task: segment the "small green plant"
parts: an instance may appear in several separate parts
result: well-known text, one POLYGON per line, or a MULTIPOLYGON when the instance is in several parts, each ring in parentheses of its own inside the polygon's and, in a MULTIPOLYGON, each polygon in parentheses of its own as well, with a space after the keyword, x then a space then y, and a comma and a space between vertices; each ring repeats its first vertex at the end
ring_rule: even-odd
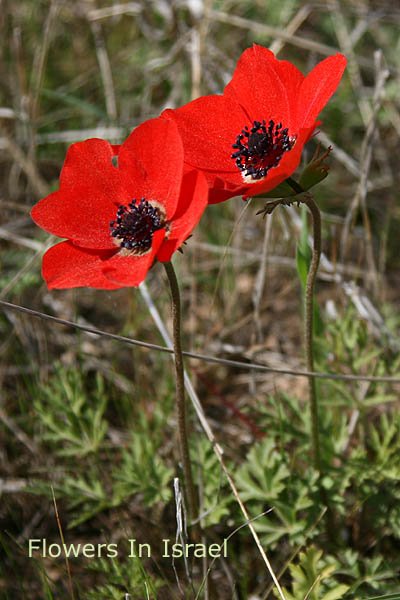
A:
POLYGON ((286 600, 338 600, 345 597, 349 586, 345 584, 340 584, 334 576, 340 566, 337 560, 330 556, 323 556, 323 551, 310 544, 305 552, 301 552, 299 556, 299 560, 296 564, 292 563, 289 567, 293 581, 291 591, 284 589, 286 600))
POLYGON ((162 416, 158 406, 154 412, 153 418, 150 422, 143 413, 139 413, 130 444, 112 445, 106 438, 109 425, 106 415, 108 395, 102 376, 97 373, 92 388, 88 390, 81 370, 57 367, 55 373, 51 375, 48 384, 33 392, 36 396, 35 405, 40 425, 40 438, 56 458, 54 467, 50 474, 50 481, 37 479, 29 488, 31 492, 51 497, 53 488, 57 499, 63 498, 67 499, 67 506, 76 516, 69 521, 69 527, 75 527, 106 509, 119 506, 133 496, 139 495, 147 506, 164 505, 171 499, 173 469, 165 465, 159 454, 162 428, 165 424, 168 410, 162 416), (77 468, 76 458, 84 469, 77 468))
POLYGON ((119 466, 113 469, 113 504, 119 504, 132 495, 141 494, 145 505, 150 507, 156 504, 167 504, 172 496, 172 489, 173 469, 165 465, 147 432, 134 432, 129 447, 123 449, 119 466))
POLYGON ((201 490, 201 514, 207 527, 223 522, 224 518, 230 514, 230 506, 233 502, 233 498, 227 491, 226 479, 224 478, 219 461, 208 440, 201 438, 196 438, 192 444, 193 455, 196 456, 196 462, 195 473, 197 476, 199 489, 201 490))
POLYGON ((108 426, 107 422, 104 417, 107 406, 107 397, 104 387, 104 382, 100 374, 96 375, 93 388, 90 392, 86 389, 82 373, 77 369, 66 369, 62 367, 57 367, 55 375, 51 377, 47 385, 41 387, 34 404, 38 416, 41 429, 40 435, 43 440, 51 443, 59 457, 76 456, 81 458, 89 454, 96 454, 104 440, 108 426))
POLYGON ((303 544, 309 536, 317 517, 314 507, 316 507, 317 475, 310 467, 306 468, 302 474, 290 470, 289 456, 277 451, 274 439, 266 437, 252 447, 238 471, 235 479, 242 498, 251 508, 253 518, 267 510, 269 513, 254 522, 254 526, 258 532, 262 533, 262 540, 271 548, 276 548, 278 542, 283 537, 288 540, 291 545, 303 544))
POLYGON ((106 559, 102 558, 94 561, 89 564, 89 569, 98 574, 105 580, 105 583, 99 585, 85 593, 86 600, 121 600, 122 597, 126 597, 132 600, 141 600, 144 598, 157 600, 157 590, 163 585, 161 580, 147 573, 139 557, 126 558, 125 560, 111 557, 106 559))

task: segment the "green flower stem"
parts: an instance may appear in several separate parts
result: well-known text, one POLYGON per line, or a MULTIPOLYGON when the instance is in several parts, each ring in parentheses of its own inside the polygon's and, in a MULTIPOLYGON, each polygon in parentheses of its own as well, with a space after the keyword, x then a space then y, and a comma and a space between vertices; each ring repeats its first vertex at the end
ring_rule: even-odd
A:
MULTIPOLYGON (((307 369, 310 373, 314 371, 313 338, 313 303, 315 282, 321 254, 321 214, 319 209, 313 198, 307 194, 307 196, 304 201, 311 213, 313 224, 313 249, 311 262, 306 283, 305 298, 305 340, 307 369)), ((311 407, 313 459, 314 468, 319 473, 320 491, 320 496, 323 503, 327 508, 327 530, 328 538, 332 544, 338 544, 336 520, 334 512, 329 500, 327 490, 323 487, 322 482, 323 471, 321 462, 319 425, 318 410, 318 401, 316 389, 316 381, 314 377, 308 377, 311 407)))
MULTIPOLYGON (((313 230, 313 245, 312 258, 306 282, 305 297, 305 349, 307 368, 308 372, 314 372, 313 335, 313 306, 315 283, 321 252, 321 215, 319 209, 312 196, 308 192, 302 196, 301 201, 305 203, 310 211, 312 216, 313 230)), ((311 404, 313 464, 315 469, 321 477, 321 464, 319 436, 318 402, 317 398, 315 377, 308 377, 310 402, 311 404)), ((303 189, 293 178, 288 178, 289 185, 298 193, 304 193, 303 189)))
MULTIPOLYGON (((311 195, 305 202, 311 213, 313 224, 313 247, 312 258, 306 282, 305 297, 305 346, 307 369, 310 373, 314 371, 313 336, 313 305, 315 282, 321 254, 321 217, 319 209, 311 195)), ((319 429, 318 406, 315 378, 311 376, 308 378, 311 407, 313 457, 314 467, 321 476, 321 464, 319 438, 319 429)))
POLYGON ((165 262, 164 266, 169 282, 172 300, 173 334, 173 338, 175 365, 176 401, 178 421, 179 443, 180 453, 183 466, 185 483, 185 488, 188 504, 190 518, 194 522, 198 517, 198 505, 196 492, 193 480, 187 433, 187 426, 185 396, 184 381, 184 370, 181 340, 181 305, 179 287, 174 268, 171 262, 165 262))

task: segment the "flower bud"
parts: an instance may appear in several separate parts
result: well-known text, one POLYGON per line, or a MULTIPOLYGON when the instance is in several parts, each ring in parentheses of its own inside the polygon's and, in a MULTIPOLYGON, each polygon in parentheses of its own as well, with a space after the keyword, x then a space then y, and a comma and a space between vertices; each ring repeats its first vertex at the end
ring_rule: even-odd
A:
POLYGON ((329 146, 327 150, 320 156, 321 146, 319 143, 313 157, 308 165, 304 169, 300 175, 299 184, 305 191, 308 190, 324 179, 328 176, 329 166, 323 162, 328 156, 332 148, 329 146))

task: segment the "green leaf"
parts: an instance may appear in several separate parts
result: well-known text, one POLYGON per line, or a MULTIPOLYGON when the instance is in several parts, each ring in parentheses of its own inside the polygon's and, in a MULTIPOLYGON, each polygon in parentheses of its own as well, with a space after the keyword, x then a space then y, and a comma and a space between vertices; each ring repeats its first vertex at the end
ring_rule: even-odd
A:
POLYGON ((202 491, 201 512, 205 514, 205 525, 209 526, 220 523, 223 518, 229 515, 230 511, 228 507, 233 501, 232 495, 226 492, 226 481, 221 470, 221 466, 212 446, 207 439, 202 438, 194 440, 191 446, 191 455, 195 457, 196 462, 200 468, 194 468, 194 475, 198 482, 199 487, 202 491))
POLYGON ((342 598, 343 598, 344 594, 349 590, 349 586, 344 584, 341 584, 336 587, 328 592, 323 596, 321 600, 338 600, 342 598))
POLYGON ((297 269, 301 283, 303 291, 304 292, 305 290, 308 273, 310 263, 307 256, 303 253, 299 245, 297 245, 296 252, 296 259, 297 269))
POLYGON ((400 592, 396 592, 395 594, 387 594, 384 596, 375 596, 372 598, 367 598, 364 600, 400 600, 400 592))
POLYGON ((289 567, 293 580, 292 591, 285 589, 284 593, 287 600, 300 600, 306 597, 309 600, 337 600, 342 597, 350 587, 335 581, 334 574, 339 565, 336 559, 330 556, 323 557, 323 551, 312 545, 304 552, 300 552, 298 564, 291 564, 289 567))
POLYGON ((113 476, 115 483, 113 487, 113 505, 119 505, 133 495, 142 494, 144 504, 150 507, 160 502, 167 503, 172 496, 172 486, 173 470, 165 465, 157 452, 153 442, 145 432, 135 432, 129 447, 123 450, 121 464, 113 470, 113 476))

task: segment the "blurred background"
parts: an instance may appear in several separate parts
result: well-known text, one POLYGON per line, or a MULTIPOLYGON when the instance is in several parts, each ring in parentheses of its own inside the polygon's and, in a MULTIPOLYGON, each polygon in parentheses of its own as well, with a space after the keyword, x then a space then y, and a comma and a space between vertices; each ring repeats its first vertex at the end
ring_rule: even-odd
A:
MULTIPOLYGON (((324 149, 332 145, 329 176, 314 192, 323 214, 323 254, 318 280, 317 367, 326 373, 399 374, 399 263, 400 9, 395 2, 358 0, 314 2, 298 0, 140 0, 130 1, 0 0, 0 299, 95 328, 149 342, 163 343, 149 310, 151 300, 134 289, 48 291, 40 275, 41 255, 55 241, 32 223, 29 213, 34 203, 55 189, 68 145, 95 136, 120 144, 139 123, 202 95, 220 93, 230 79, 240 54, 255 42, 269 48, 307 74, 318 62, 340 50, 348 58, 348 67, 335 95, 321 115, 320 133, 306 147, 304 162, 310 159, 319 141, 324 149)), ((4 598, 182 598, 171 565, 158 557, 141 565, 131 560, 76 560, 71 565, 73 589, 63 559, 27 559, 26 548, 29 537, 61 541, 52 498, 53 488, 65 536, 70 543, 124 540, 131 536, 148 543, 176 535, 171 480, 176 468, 173 373, 169 357, 24 315, 2 305, 0 314, 2 399, 0 403, 0 550, 4 559, 0 572, 0 591, 4 598)), ((314 497, 309 466, 297 460, 307 449, 307 418, 301 408, 308 382, 304 379, 188 360, 191 377, 211 423, 255 515, 273 505, 279 508, 260 532, 290 597, 304 597, 309 579, 296 593, 288 566, 305 550, 304 564, 331 566, 336 574, 313 590, 310 599, 361 598, 396 591, 400 522, 398 506, 398 387, 362 382, 326 382, 321 384, 327 457, 342 474, 331 475, 342 541, 330 543, 327 559, 320 556, 327 542, 318 518, 321 508, 305 499, 314 497), (250 469, 259 462, 277 477, 271 488, 250 469), (293 476, 294 463, 302 475, 293 476)), ((266 220, 256 214, 263 201, 235 199, 209 207, 176 263, 184 302, 184 347, 188 350, 280 368, 302 369, 302 268, 307 260, 310 226, 302 209, 278 207, 266 220)), ((215 598, 272 598, 268 574, 247 531, 236 539, 228 565, 213 565, 215 598)), ((221 539, 243 522, 213 453, 193 415, 193 442, 203 474, 204 509, 212 508, 206 524, 221 539)), ((170 328, 169 296, 163 271, 156 264, 145 282, 166 327, 170 328)), ((191 593, 184 569, 179 565, 182 588, 191 593)), ((201 582, 201 567, 193 575, 201 582)))

